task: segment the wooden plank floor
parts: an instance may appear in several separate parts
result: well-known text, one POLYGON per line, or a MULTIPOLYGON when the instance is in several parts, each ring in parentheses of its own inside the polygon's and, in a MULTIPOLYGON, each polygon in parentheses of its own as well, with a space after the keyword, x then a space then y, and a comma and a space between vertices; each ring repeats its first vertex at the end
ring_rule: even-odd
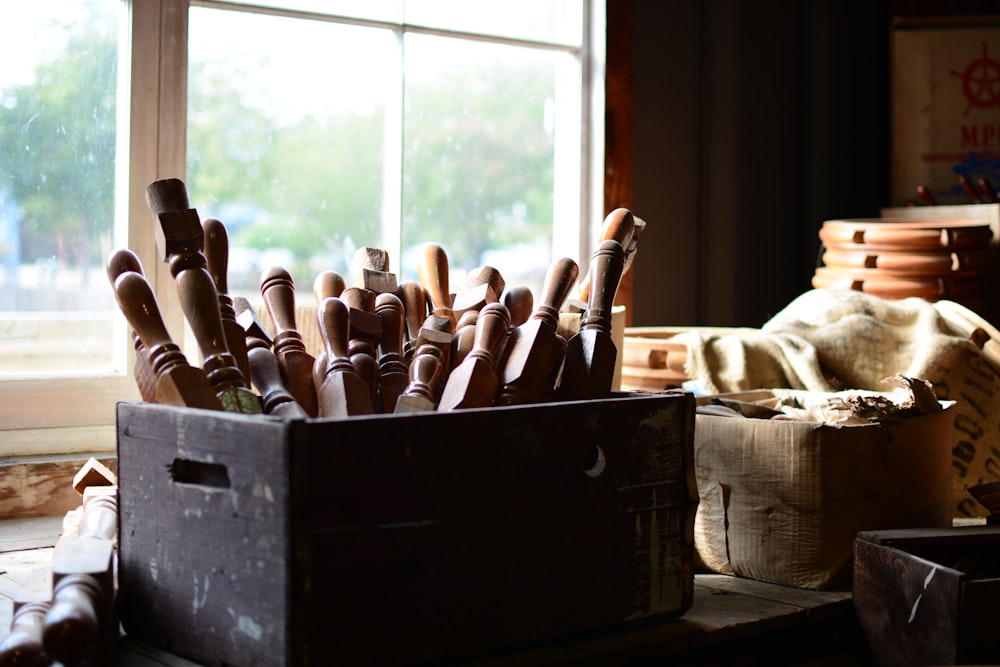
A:
MULTIPOLYGON (((867 667, 875 664, 856 619, 849 591, 815 592, 715 574, 697 574, 695 580, 694 606, 679 618, 556 640, 510 650, 456 660, 454 664, 494 667, 538 665, 643 665, 666 664, 674 666, 751 665, 798 665, 802 667, 867 667)), ((34 568, 50 564, 54 545, 60 531, 61 519, 45 519, 0 523, 0 640, 10 628, 12 598, 26 575, 34 568)), ((122 637, 117 667, 197 667, 194 663, 122 637)))

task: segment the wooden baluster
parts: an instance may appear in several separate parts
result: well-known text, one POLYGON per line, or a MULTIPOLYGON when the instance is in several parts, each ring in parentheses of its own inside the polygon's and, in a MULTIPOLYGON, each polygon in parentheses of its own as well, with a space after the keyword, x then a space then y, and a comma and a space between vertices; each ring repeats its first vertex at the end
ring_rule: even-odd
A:
POLYGON ((505 292, 502 301, 510 313, 511 321, 507 334, 498 347, 495 357, 498 373, 500 375, 507 354, 506 349, 514 330, 528 320, 534 309, 534 301, 532 292, 527 286, 519 285, 510 288, 505 292))
POLYGON ((261 414, 260 399, 251 392, 235 358, 228 349, 219 308, 218 292, 215 282, 206 267, 207 263, 203 251, 204 232, 197 211, 189 207, 186 188, 183 182, 177 179, 163 179, 149 184, 146 191, 148 205, 159 224, 157 228, 157 242, 176 282, 182 310, 195 336, 203 357, 202 366, 225 410, 250 414, 261 414))
POLYGON ((249 382, 250 374, 245 337, 245 331, 237 322, 233 298, 229 295, 228 286, 229 239, 226 228, 222 222, 215 218, 206 218, 202 223, 204 234, 204 251, 207 269, 215 282, 218 294, 220 314, 228 348, 235 359, 245 380, 249 382))
POLYGON ((319 272, 314 280, 313 285, 313 295, 317 306, 324 298, 338 297, 342 294, 346 287, 344 279, 340 274, 335 271, 329 270, 319 272))
MULTIPOLYGON (((136 355, 133 376, 137 384, 142 399, 147 402, 156 402, 155 394, 157 381, 149 359, 149 351, 142 342, 141 338, 136 330, 131 327, 131 335, 136 355)), ((106 271, 113 289, 118 276, 127 271, 135 272, 145 276, 140 260, 135 253, 127 249, 121 249, 114 252, 109 259, 106 271)))
POLYGON ((431 314, 450 319, 454 328, 457 323, 457 318, 452 308, 452 303, 449 291, 449 265, 447 256, 444 250, 440 245, 433 243, 426 243, 423 248, 423 252, 417 259, 417 267, 419 280, 427 295, 430 306, 431 314))
POLYGON ((400 299, 394 293, 384 292, 376 297, 375 313, 382 321, 382 334, 379 349, 378 367, 379 371, 379 410, 384 413, 393 413, 399 396, 406 390, 409 380, 408 366, 403 351, 404 306, 400 299))
POLYGON ((44 652, 43 633, 46 615, 51 607, 52 589, 52 569, 50 565, 31 570, 14 596, 9 634, 0 641, 0 667, 48 667, 53 664, 53 659, 44 652))
POLYGON ((318 416, 319 412, 318 400, 313 375, 314 357, 307 352, 304 341, 297 327, 295 316, 295 300, 293 279, 286 269, 275 267, 263 272, 260 283, 261 293, 266 307, 274 324, 273 350, 279 364, 284 382, 299 405, 312 417, 318 416))
POLYGON ((350 309, 340 298, 326 298, 318 306, 318 322, 321 336, 327 352, 328 366, 318 392, 319 417, 344 417, 352 415, 369 414, 373 412, 368 387, 355 368, 350 359, 349 346, 350 309))
POLYGON ((438 407, 439 411, 458 409, 488 407, 492 405, 496 394, 498 381, 493 355, 499 343, 507 333, 510 319, 508 311, 502 303, 495 302, 486 305, 480 312, 476 325, 476 334, 474 346, 464 360, 450 374, 444 388, 438 407))
POLYGON ((128 271, 119 275, 115 283, 115 295, 121 310, 139 336, 148 354, 149 362, 155 378, 154 401, 163 404, 213 410, 223 410, 223 403, 203 370, 190 365, 178 346, 171 339, 164 323, 151 287, 145 277, 139 273, 128 271))
POLYGON ((264 414, 288 418, 308 418, 308 414, 293 397, 284 382, 277 359, 265 340, 254 337, 246 337, 251 379, 261 397, 262 407, 264 414))
MULTIPOLYGON (((610 212, 605 219, 598 240, 598 245, 605 240, 614 240, 619 242, 625 251, 627 266, 631 265, 638 238, 644 228, 645 223, 635 218, 631 211, 625 208, 617 208, 610 212)), ((577 289, 579 301, 585 304, 588 300, 591 283, 591 276, 589 270, 583 277, 577 289)), ((623 273, 627 269, 623 268, 623 273)))
POLYGON ((117 645, 118 627, 115 600, 115 546, 117 539, 117 487, 89 487, 85 490, 83 508, 76 536, 60 540, 52 559, 52 602, 45 618, 42 638, 46 654, 64 665, 89 664, 101 665, 112 664, 117 645))
POLYGON ((557 394, 560 401, 606 398, 611 392, 617 355, 617 349, 611 335, 612 326, 611 311, 624 265, 624 250, 619 242, 610 239, 602 242, 592 257, 590 266, 591 284, 587 311, 581 319, 580 330, 569 339, 557 394))
POLYGON ((404 356, 409 364, 416 349, 416 343, 420 329, 428 315, 425 290, 419 282, 408 281, 399 286, 397 294, 404 306, 405 326, 404 356))
POLYGON ((442 391, 451 369, 450 357, 455 333, 453 320, 437 315, 429 315, 422 325, 417 336, 416 345, 417 349, 426 344, 430 344, 438 348, 441 354, 442 371, 435 389, 435 401, 440 401, 442 391))
POLYGON ((378 360, 378 349, 382 336, 382 320, 375 312, 375 293, 364 288, 352 287, 344 290, 340 297, 349 308, 349 354, 352 362, 359 374, 368 386, 373 410, 377 410, 379 406, 378 396, 380 374, 378 360))
POLYGON ((427 344, 418 348, 410 364, 408 385, 397 401, 394 410, 396 414, 434 411, 438 408, 435 396, 435 388, 439 385, 443 370, 440 349, 433 345, 427 344))
POLYGON ((475 339, 476 324, 479 314, 479 310, 466 310, 462 314, 458 321, 456 332, 452 340, 449 368, 449 373, 457 367, 473 348, 475 339))
POLYGON ((560 307, 571 291, 579 273, 578 265, 572 259, 562 258, 551 264, 546 276, 542 300, 529 319, 511 332, 504 349, 504 354, 499 364, 500 388, 495 401, 497 405, 511 405, 537 403, 553 389, 566 352, 567 342, 557 331, 560 307))

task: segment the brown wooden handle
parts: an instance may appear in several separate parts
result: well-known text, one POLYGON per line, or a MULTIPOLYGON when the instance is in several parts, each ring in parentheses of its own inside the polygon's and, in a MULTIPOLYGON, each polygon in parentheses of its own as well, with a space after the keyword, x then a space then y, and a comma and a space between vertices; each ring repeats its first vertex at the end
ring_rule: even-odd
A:
POLYGON ((133 272, 145 275, 138 255, 129 249, 118 249, 110 257, 107 264, 107 274, 112 285, 121 274, 127 272, 133 272))
MULTIPOLYGON (((626 251, 630 248, 636 229, 634 214, 628 208, 616 208, 609 213, 604 220, 598 240, 598 244, 606 240, 614 240, 619 242, 626 251)), ((590 274, 591 270, 589 269, 580 286, 578 295, 581 301, 589 300, 589 292, 591 285, 590 274)))
POLYGON ((440 349, 433 345, 421 345, 417 350, 411 363, 409 371, 410 382, 403 394, 417 396, 433 401, 436 387, 441 377, 443 369, 440 349))
POLYGON ((290 331, 296 331, 294 282, 288 271, 279 267, 274 267, 264 272, 261 279, 261 293, 266 307, 274 323, 275 329, 274 334, 276 338, 282 333, 290 331))
POLYGON ((522 285, 517 285, 509 288, 505 293, 503 299, 503 303, 507 307, 510 314, 512 327, 518 326, 526 321, 531 315, 534 310, 534 297, 529 287, 522 285))
POLYGON ((417 339, 420 328, 428 315, 426 297, 426 292, 420 282, 408 281, 400 286, 398 295, 403 304, 404 308, 407 336, 409 340, 413 341, 417 339))
POLYGON ((316 304, 318 304, 326 298, 338 297, 342 294, 346 287, 344 279, 339 273, 331 270, 327 270, 319 273, 314 280, 313 287, 313 293, 316 304))
POLYGON ((591 284, 587 310, 581 321, 581 329, 594 328, 610 333, 612 308, 624 267, 624 248, 617 241, 608 239, 602 242, 591 258, 591 284))
POLYGON ((306 413, 295 400, 283 380, 277 359, 264 340, 257 338, 248 338, 248 360, 250 369, 251 379, 261 397, 262 409, 265 414, 281 414, 285 416, 296 416, 307 417, 306 413), (294 403, 294 408, 288 405, 294 403))
POLYGON ((220 313, 217 288, 207 269, 189 268, 176 275, 176 282, 182 309, 201 350, 202 354, 206 359, 216 357, 231 356, 225 336, 220 313))
POLYGON ((122 312, 132 327, 138 334, 145 348, 151 351, 159 347, 174 346, 159 309, 157 301, 149 282, 141 273, 126 271, 118 276, 114 284, 116 298, 122 312))
POLYGON ((183 210, 190 208, 188 196, 185 183, 181 179, 173 178, 157 179, 149 184, 146 189, 147 204, 154 215, 170 211, 183 210))
POLYGON ((229 250, 229 242, 227 230, 222 222, 215 218, 206 218, 202 223, 204 234, 204 245, 203 252, 206 258, 207 269, 215 282, 219 295, 228 295, 228 283, 227 279, 229 250))
POLYGON ((492 361, 493 356, 499 345, 505 338, 509 329, 510 321, 510 316, 506 306, 499 302, 492 302, 483 307, 476 321, 473 347, 468 356, 474 356, 486 358, 492 361))
POLYGON ((579 266, 575 261, 569 258, 561 258, 552 263, 547 271, 543 285, 542 300, 534 311, 532 317, 544 320, 553 326, 558 325, 559 310, 575 284, 579 274, 579 266))
POLYGON ((333 365, 335 360, 349 359, 349 335, 350 317, 349 308, 340 298, 327 298, 321 302, 317 313, 320 332, 326 349, 328 360, 328 367, 333 365))
POLYGON ((417 268, 419 280, 425 290, 430 301, 432 310, 441 314, 451 311, 451 304, 449 288, 449 266, 447 254, 441 246, 435 243, 426 243, 423 248, 423 252, 417 257, 417 268))
POLYGON ((380 343, 380 350, 381 356, 403 354, 404 316, 404 307, 402 301, 395 295, 391 293, 382 293, 376 298, 375 307, 375 312, 382 320, 382 337, 380 343))

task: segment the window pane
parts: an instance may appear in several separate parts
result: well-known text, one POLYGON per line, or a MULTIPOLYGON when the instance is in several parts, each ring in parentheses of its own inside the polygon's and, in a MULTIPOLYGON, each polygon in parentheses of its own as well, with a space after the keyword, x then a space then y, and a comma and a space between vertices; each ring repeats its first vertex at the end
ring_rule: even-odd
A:
POLYGON ((459 31, 559 43, 578 47, 582 41, 582 14, 583 0, 508 0, 492 3, 463 0, 405 0, 405 23, 459 31))
POLYGON ((193 7, 190 13, 187 181, 191 204, 204 217, 216 217, 226 225, 230 239, 228 286, 232 294, 258 295, 261 271, 280 265, 291 272, 299 292, 310 298, 313 278, 322 270, 333 269, 347 278, 354 251, 360 246, 390 247, 396 243, 383 235, 384 215, 396 222, 399 209, 384 211, 383 197, 386 96, 398 94, 398 41, 392 31, 265 15, 193 7))
POLYGON ((448 254, 452 292, 464 286, 464 272, 487 264, 499 270, 508 285, 525 284, 537 295, 552 254, 555 141, 556 67, 570 56, 566 54, 421 35, 406 36, 403 208, 403 268, 413 265, 409 257, 425 241, 439 242, 448 254))
POLYGON ((247 4, 334 16, 340 16, 372 21, 399 23, 401 20, 403 0, 254 0, 248 3, 243 0, 221 0, 225 2, 231 2, 236 5, 247 4))
POLYGON ((119 3, 114 0, 48 0, 37 3, 16 3, 6 7, 0 26, 0 179, 0 377, 44 376, 54 372, 108 372, 116 358, 113 342, 113 316, 117 307, 103 265, 115 245, 115 175, 117 64, 119 3))

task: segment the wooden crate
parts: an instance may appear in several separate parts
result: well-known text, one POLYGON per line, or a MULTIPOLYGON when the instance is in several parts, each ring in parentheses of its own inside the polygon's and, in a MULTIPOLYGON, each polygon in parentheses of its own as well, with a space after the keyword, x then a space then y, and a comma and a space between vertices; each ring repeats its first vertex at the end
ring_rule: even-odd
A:
POLYGON ((439 659, 648 619, 679 616, 692 604, 693 522, 698 500, 693 470, 694 399, 689 393, 615 394, 610 399, 438 413, 292 421, 127 402, 118 405, 121 617, 127 634, 208 665, 394 664, 439 659))
POLYGON ((853 602, 862 626, 880 665, 920 665, 995 664, 1000 656, 1000 636, 996 629, 997 601, 1000 597, 1000 526, 990 525, 934 529, 914 529, 860 532, 855 541, 855 562, 853 586, 853 602))

